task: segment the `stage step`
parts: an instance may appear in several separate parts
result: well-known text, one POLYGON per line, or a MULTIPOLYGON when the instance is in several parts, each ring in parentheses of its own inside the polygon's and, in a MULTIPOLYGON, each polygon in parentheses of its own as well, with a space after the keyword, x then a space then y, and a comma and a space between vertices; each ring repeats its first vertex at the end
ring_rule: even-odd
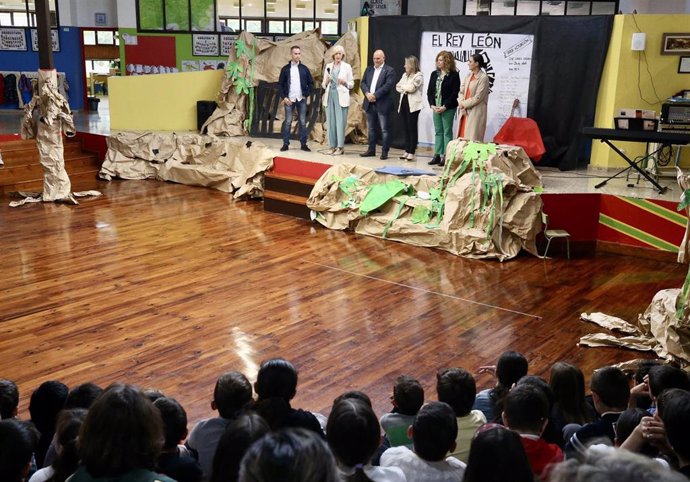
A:
POLYGON ((310 210, 306 207, 306 202, 317 179, 271 171, 266 173, 265 179, 264 198, 264 211, 278 213, 309 220, 310 218, 310 210))
MULTIPOLYGON (((43 170, 40 164, 40 158, 35 140, 14 140, 10 141, 0 142, 0 152, 5 166, 0 166, 0 197, 16 191, 41 191, 43 186, 43 170)), ((79 190, 98 189, 97 175, 100 168, 101 162, 95 153, 84 150, 79 139, 64 139, 64 146, 65 168, 74 184, 79 186, 79 190)))

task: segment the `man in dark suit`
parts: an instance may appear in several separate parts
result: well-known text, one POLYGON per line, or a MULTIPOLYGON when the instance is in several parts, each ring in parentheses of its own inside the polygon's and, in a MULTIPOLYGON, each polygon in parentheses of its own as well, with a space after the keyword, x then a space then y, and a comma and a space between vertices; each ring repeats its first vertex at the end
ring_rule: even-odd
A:
POLYGON ((395 69, 385 64, 385 53, 381 50, 376 50, 373 54, 373 66, 368 66, 364 73, 360 85, 365 96, 363 107, 367 116, 369 145, 367 151, 359 156, 364 157, 372 157, 376 155, 376 146, 378 139, 378 132, 381 131, 382 141, 382 152, 380 158, 383 160, 387 159, 390 146, 390 115, 394 108, 393 92, 396 84, 395 69))

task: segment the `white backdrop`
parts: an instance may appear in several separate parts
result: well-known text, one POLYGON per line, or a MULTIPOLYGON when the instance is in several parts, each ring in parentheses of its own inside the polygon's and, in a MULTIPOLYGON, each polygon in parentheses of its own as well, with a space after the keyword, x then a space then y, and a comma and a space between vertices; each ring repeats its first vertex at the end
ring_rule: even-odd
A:
MULTIPOLYGON (((431 74, 435 69, 435 58, 440 51, 449 50, 455 58, 461 81, 469 72, 467 61, 472 54, 482 52, 487 64, 486 71, 490 78, 494 80, 489 98, 487 127, 485 141, 491 141, 510 114, 513 101, 518 98, 520 102, 520 110, 516 112, 516 116, 526 116, 533 44, 533 35, 442 32, 423 32, 420 53, 420 67, 424 75, 424 106, 419 118, 419 144, 434 144, 434 131, 431 111, 426 100, 426 91, 431 74)), ((453 131, 457 135, 458 121, 457 115, 453 131)))

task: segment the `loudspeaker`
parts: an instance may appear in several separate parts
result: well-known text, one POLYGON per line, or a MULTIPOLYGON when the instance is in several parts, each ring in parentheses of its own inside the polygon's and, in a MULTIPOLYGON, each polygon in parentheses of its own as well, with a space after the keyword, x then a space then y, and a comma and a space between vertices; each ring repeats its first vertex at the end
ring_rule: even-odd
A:
POLYGON ((644 51, 646 44, 646 33, 632 33, 631 51, 644 51))
POLYGON ((197 101, 197 130, 201 132, 201 128, 206 121, 216 109, 217 105, 215 101, 197 101))

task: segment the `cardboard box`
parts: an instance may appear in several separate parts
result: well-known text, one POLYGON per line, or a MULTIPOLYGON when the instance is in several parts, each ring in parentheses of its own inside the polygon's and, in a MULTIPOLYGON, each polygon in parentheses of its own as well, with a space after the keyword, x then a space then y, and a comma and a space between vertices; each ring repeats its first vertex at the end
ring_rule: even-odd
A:
POLYGON ((619 109, 617 117, 623 118, 652 119, 656 119, 656 112, 652 110, 630 109, 619 109))
POLYGON ((615 117, 615 128, 620 130, 641 131, 657 131, 658 124, 658 120, 654 119, 628 118, 622 117, 615 117))

